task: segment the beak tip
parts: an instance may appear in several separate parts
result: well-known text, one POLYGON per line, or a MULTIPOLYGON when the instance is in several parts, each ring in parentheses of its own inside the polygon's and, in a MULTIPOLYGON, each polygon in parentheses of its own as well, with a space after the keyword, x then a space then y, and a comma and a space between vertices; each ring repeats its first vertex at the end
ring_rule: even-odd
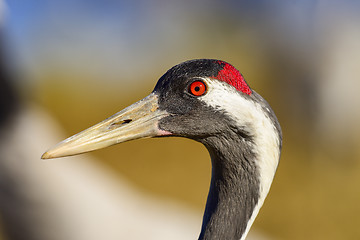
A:
POLYGON ((54 157, 50 156, 52 155, 48 153, 50 152, 46 152, 42 154, 41 159, 49 159, 54 157))
POLYGON ((48 159, 52 159, 61 157, 68 156, 63 154, 62 154, 56 151, 49 150, 47 151, 46 152, 42 154, 41 159, 45 159, 44 160, 48 159))

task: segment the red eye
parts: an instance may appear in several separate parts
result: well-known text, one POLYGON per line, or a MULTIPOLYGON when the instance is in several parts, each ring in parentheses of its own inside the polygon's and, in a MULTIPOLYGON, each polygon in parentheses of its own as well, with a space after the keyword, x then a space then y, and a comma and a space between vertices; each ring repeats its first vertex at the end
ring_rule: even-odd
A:
POLYGON ((192 83, 191 84, 189 88, 190 93, 194 95, 195 96, 201 96, 205 94, 206 92, 206 84, 202 81, 196 81, 192 83))

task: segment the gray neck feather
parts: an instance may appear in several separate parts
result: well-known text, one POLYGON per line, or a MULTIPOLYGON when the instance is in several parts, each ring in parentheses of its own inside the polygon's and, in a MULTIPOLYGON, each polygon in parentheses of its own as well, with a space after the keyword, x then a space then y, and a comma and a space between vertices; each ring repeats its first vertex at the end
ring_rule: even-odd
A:
POLYGON ((220 239, 235 240, 239 240, 246 230, 247 224, 259 199, 259 174, 255 162, 255 155, 251 149, 252 143, 250 138, 245 138, 232 132, 232 134, 227 133, 220 136, 214 136, 199 140, 206 146, 210 154, 212 161, 212 178, 204 215, 202 229, 198 240, 216 240, 220 239))

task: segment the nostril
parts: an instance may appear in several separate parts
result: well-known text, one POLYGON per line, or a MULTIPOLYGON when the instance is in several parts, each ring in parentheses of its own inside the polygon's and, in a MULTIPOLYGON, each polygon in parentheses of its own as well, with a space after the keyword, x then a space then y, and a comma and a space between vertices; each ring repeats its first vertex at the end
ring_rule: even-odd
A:
POLYGON ((109 129, 113 129, 118 127, 122 125, 128 124, 128 123, 132 122, 132 119, 124 119, 126 120, 122 120, 118 122, 114 122, 110 124, 109 129))
POLYGON ((127 119, 125 120, 124 120, 120 123, 121 125, 129 123, 133 120, 131 119, 127 119))

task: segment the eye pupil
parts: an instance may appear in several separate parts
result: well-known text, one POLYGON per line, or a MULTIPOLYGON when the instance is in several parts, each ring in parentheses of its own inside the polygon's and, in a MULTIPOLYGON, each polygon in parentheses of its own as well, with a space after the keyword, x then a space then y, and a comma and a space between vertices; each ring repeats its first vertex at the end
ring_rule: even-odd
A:
POLYGON ((194 82, 190 84, 189 91, 192 95, 197 96, 201 96, 205 94, 206 92, 206 84, 202 81, 194 81, 194 82))

